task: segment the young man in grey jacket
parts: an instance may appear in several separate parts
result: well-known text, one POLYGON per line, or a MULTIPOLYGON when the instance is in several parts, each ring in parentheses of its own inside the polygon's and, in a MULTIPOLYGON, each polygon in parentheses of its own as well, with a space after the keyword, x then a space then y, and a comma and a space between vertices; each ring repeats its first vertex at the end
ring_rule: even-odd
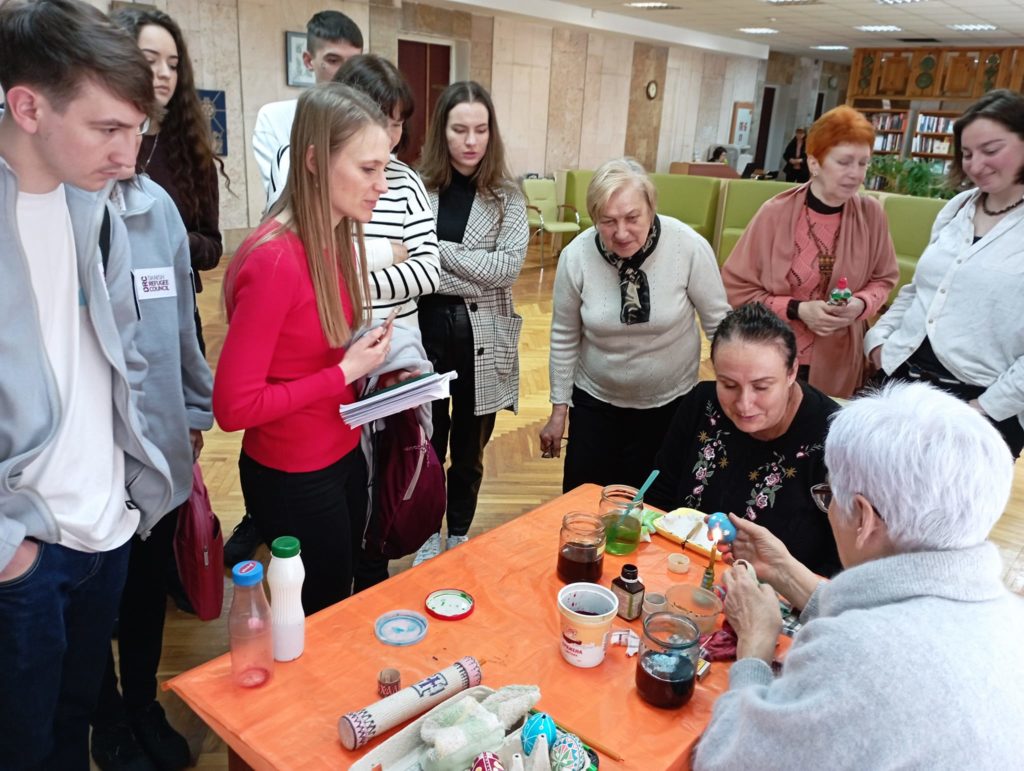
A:
POLYGON ((137 319, 123 222, 107 208, 110 187, 123 166, 134 162, 136 141, 155 105, 151 70, 133 39, 111 26, 101 12, 79 0, 10 0, 0 8, 0 85, 7 101, 0 122, 0 406, 0 662, 0 767, 88 769, 88 728, 126 570, 129 539, 167 511, 172 496, 167 466, 159 451, 145 437, 145 422, 137 407, 146 364, 132 343, 137 319))

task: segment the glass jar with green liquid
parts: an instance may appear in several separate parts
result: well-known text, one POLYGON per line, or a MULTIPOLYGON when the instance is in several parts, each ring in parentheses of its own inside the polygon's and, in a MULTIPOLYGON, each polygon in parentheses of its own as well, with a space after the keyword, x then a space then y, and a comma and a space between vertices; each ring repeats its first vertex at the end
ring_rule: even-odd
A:
POLYGON ((639 492, 636 488, 626 485, 609 485, 602 489, 599 512, 605 527, 607 553, 615 555, 624 555, 632 553, 637 547, 640 538, 643 508, 642 498, 634 503, 634 499, 639 492))

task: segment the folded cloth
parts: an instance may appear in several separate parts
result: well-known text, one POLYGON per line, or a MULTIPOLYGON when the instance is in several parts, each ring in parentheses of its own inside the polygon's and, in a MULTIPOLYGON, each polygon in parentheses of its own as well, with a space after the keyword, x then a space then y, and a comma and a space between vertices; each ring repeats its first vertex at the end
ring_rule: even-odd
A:
POLYGON ((707 654, 708 659, 712 662, 735 659, 738 639, 735 631, 731 626, 728 620, 724 620, 722 628, 705 638, 702 646, 707 654))

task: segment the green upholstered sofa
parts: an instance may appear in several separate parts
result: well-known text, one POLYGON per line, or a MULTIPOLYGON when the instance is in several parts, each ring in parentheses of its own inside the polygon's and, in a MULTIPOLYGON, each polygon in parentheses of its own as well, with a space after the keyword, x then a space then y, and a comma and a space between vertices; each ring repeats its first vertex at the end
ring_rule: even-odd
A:
POLYGON ((698 176, 654 173, 649 176, 658 191, 658 212, 675 218, 690 226, 711 243, 714 236, 721 180, 717 178, 698 176))
POLYGON ((722 195, 722 215, 716 251, 719 264, 724 264, 746 227, 763 203, 784 190, 794 187, 796 183, 781 182, 768 180, 748 180, 743 179, 724 181, 722 195))
POLYGON ((897 285, 890 296, 890 301, 894 298, 900 287, 910 282, 913 276, 917 262, 929 241, 932 227, 939 212, 948 201, 940 199, 925 198, 903 195, 885 195, 881 201, 886 214, 897 258, 900 273, 897 285))
MULTIPOLYGON (((679 219, 692 227, 710 242, 713 238, 719 198, 720 179, 715 178, 666 174, 650 174, 651 179, 658 191, 658 212, 679 219)), ((571 170, 566 173, 565 194, 565 203, 576 208, 579 213, 581 231, 593 225, 586 208, 586 192, 593 175, 592 170, 571 170)), ((563 221, 576 220, 569 209, 562 212, 563 221)))

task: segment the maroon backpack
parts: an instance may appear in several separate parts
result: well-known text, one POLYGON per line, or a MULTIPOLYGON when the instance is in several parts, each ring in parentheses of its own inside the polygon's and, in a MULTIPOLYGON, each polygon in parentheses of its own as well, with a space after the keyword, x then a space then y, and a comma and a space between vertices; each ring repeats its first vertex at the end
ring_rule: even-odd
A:
POLYGON ((366 548, 369 553, 397 559, 415 552, 433 534, 439 532, 446 507, 446 494, 444 470, 423 428, 416 417, 416 407, 384 418, 384 429, 376 431, 373 438, 375 478, 373 487, 375 520, 367 532, 366 548))

